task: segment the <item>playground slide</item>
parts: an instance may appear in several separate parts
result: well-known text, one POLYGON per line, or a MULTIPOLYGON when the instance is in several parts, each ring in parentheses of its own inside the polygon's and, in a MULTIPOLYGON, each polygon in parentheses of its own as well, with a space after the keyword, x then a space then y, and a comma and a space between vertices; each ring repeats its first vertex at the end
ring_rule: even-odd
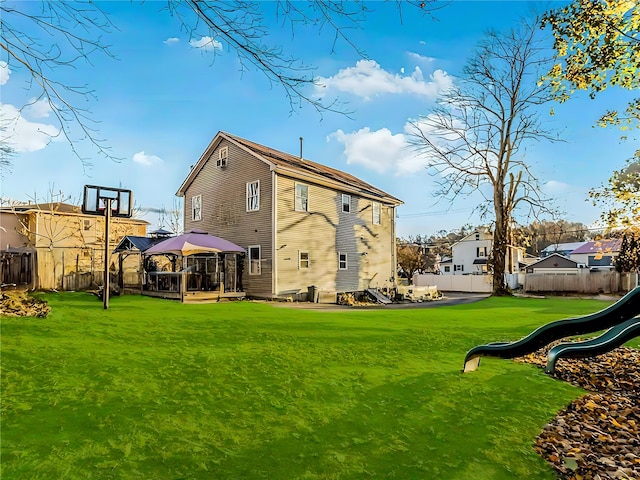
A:
POLYGON ((631 319, 640 313, 640 287, 636 287, 617 302, 598 312, 585 316, 560 320, 549 323, 540 327, 527 336, 515 342, 503 342, 476 346, 466 354, 463 372, 477 370, 482 356, 489 356, 503 358, 512 358, 522 356, 533 352, 552 342, 566 337, 590 333, 610 328, 631 319))
POLYGON ((599 355, 607 352, 622 345, 628 341, 640 335, 640 316, 626 321, 611 328, 601 335, 592 339, 578 342, 561 343, 551 348, 547 358, 546 373, 553 374, 557 360, 560 358, 584 358, 599 355))

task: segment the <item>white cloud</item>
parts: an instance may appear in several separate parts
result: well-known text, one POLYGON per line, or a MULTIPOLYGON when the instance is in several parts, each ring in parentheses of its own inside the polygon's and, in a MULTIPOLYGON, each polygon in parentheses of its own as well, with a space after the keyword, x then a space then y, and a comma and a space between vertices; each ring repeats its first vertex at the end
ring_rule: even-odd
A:
POLYGON ((45 99, 36 100, 35 98, 29 100, 29 103, 23 108, 22 113, 24 115, 31 118, 47 118, 52 111, 50 103, 45 99))
POLYGON ((21 111, 14 106, 9 104, 0 104, 0 117, 2 121, 0 128, 1 141, 6 143, 18 152, 31 152, 40 150, 44 148, 53 140, 59 137, 60 130, 53 125, 29 121, 22 115, 21 111))
POLYGON ((12 72, 9 67, 7 63, 3 61, 0 61, 0 85, 3 85, 7 83, 12 72))
POLYGON ((425 80, 421 69, 417 65, 411 75, 393 74, 386 71, 376 62, 372 60, 359 60, 354 67, 350 67, 340 70, 336 75, 329 77, 320 77, 317 82, 316 89, 318 94, 323 95, 332 90, 350 93, 369 100, 372 96, 383 94, 410 94, 427 97, 434 100, 440 92, 452 86, 452 79, 445 71, 437 70, 430 75, 429 80, 425 80))
POLYGON ((176 37, 170 37, 163 41, 164 44, 168 45, 172 45, 178 43, 179 43, 180 39, 176 37))
POLYGON ((344 153, 348 164, 357 164, 381 173, 393 172, 397 176, 414 174, 425 167, 425 160, 419 157, 408 142, 405 126, 405 133, 393 134, 389 129, 385 128, 372 132, 368 126, 355 132, 348 133, 338 130, 327 137, 327 141, 336 140, 344 145, 344 153))
POLYGON ((557 192, 564 192, 570 189, 570 185, 566 183, 554 180, 550 180, 544 184, 544 189, 552 193, 557 192))
POLYGON ((209 36, 203 36, 198 40, 192 39, 189 43, 192 47, 199 48, 208 51, 218 50, 222 50, 222 43, 209 36))
POLYGON ((142 151, 133 155, 133 160, 134 162, 144 166, 150 166, 157 165, 163 162, 161 158, 154 155, 144 154, 146 152, 142 151))
POLYGON ((424 56, 414 52, 407 52, 407 56, 412 60, 418 63, 424 64, 427 65, 433 63, 436 59, 433 57, 424 56))

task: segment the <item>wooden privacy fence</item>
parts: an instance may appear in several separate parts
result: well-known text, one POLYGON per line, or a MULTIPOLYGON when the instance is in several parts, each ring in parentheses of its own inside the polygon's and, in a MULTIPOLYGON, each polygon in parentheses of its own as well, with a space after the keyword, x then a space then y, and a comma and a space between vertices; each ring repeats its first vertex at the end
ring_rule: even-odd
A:
MULTIPOLYGON (((69 291, 81 291, 96 288, 104 283, 104 272, 73 272, 64 276, 63 279, 62 290, 69 291)), ((110 272, 110 282, 111 286, 118 285, 118 278, 117 273, 110 272)))
MULTIPOLYGON (((525 292, 565 293, 586 293, 590 294, 627 292, 638 286, 638 274, 634 273, 602 272, 593 272, 586 271, 579 273, 538 273, 505 275, 508 285, 514 290, 521 286, 525 292)), ((451 275, 417 274, 413 276, 413 286, 436 286, 439 291, 453 291, 479 293, 490 293, 492 289, 492 280, 490 275, 451 275)))
POLYGON ((587 293, 593 294, 602 293, 614 293, 618 292, 629 291, 638 285, 638 277, 636 273, 626 274, 621 274, 617 272, 590 272, 577 274, 565 273, 538 273, 526 274, 525 279, 524 290, 527 292, 564 292, 587 293))

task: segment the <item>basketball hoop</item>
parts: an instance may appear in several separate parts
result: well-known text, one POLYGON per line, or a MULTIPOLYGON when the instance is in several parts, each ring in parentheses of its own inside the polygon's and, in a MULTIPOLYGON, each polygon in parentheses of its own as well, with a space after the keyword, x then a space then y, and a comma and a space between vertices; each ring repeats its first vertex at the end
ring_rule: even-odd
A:
POLYGON ((131 190, 126 189, 106 187, 85 184, 82 207, 83 214, 105 216, 105 242, 104 265, 103 300, 104 309, 108 309, 109 293, 109 260, 110 256, 109 243, 109 233, 110 217, 130 218, 132 216, 133 204, 133 195, 131 190))
POLYGON ((82 207, 82 212, 86 214, 104 216, 105 212, 105 204, 111 203, 111 215, 115 217, 128 218, 132 217, 133 205, 133 195, 131 190, 118 188, 90 185, 85 185, 82 207))

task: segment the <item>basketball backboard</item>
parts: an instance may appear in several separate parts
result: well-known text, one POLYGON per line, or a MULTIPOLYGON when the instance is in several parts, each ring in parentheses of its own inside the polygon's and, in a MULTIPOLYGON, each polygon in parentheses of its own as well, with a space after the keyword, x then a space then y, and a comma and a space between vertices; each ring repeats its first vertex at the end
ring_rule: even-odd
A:
POLYGON ((131 190, 118 188, 90 185, 85 185, 82 208, 82 212, 87 214, 104 216, 105 206, 110 199, 111 203, 111 215, 115 217, 121 217, 128 218, 132 216, 133 204, 133 195, 131 190))

